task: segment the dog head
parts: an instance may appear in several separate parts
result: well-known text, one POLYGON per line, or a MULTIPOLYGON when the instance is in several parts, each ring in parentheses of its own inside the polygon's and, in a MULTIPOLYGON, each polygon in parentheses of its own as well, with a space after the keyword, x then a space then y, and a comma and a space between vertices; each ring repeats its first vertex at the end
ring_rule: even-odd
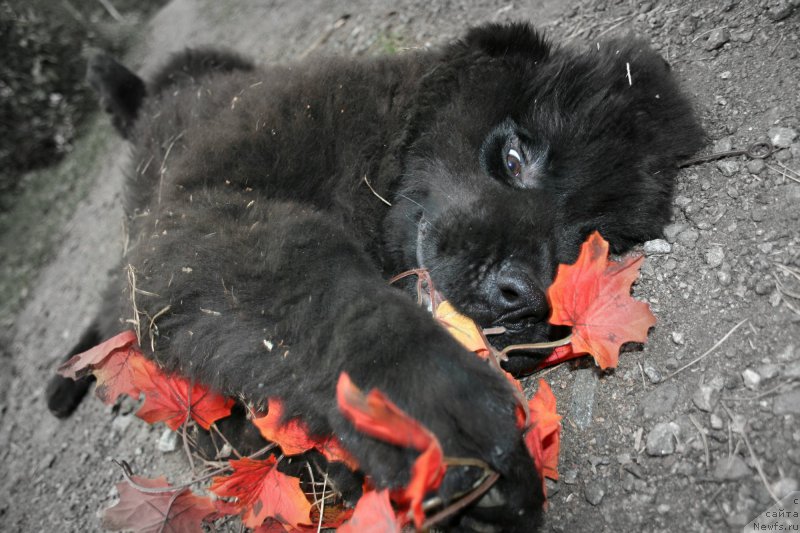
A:
POLYGON ((444 49, 420 85, 404 141, 401 179, 388 220, 387 241, 400 267, 429 269, 435 287, 460 310, 484 327, 503 326, 509 333, 499 342, 542 340, 551 334, 545 293, 559 263, 573 263, 583 239, 597 229, 619 253, 634 244, 658 236, 669 219, 676 163, 702 146, 703 135, 688 102, 671 75, 669 65, 643 42, 633 39, 600 43, 584 53, 554 47, 526 24, 490 25, 471 30, 464 39, 444 49))

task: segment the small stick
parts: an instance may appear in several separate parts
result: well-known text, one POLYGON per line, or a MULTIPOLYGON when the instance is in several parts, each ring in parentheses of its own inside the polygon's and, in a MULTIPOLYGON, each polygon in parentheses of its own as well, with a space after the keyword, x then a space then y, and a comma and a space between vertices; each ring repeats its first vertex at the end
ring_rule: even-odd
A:
MULTIPOLYGON (((745 423, 739 432, 742 437, 749 452, 752 460, 763 483, 768 492, 775 502, 780 505, 780 500, 773 491, 762 468, 760 461, 756 455, 754 450, 751 445, 745 429, 746 423, 745 423)), ((733 415, 726 405, 721 404, 731 419, 733 419, 733 415)))
POLYGON ((363 180, 366 184, 372 193, 378 198, 385 204, 391 208, 392 204, 379 194, 372 186, 368 179, 367 175, 365 174, 363 178, 363 180))
POLYGON ((320 510, 320 515, 317 529, 317 533, 320 533, 322 528, 324 514, 325 504, 325 497, 324 497, 326 490, 327 486, 328 476, 326 472, 324 476, 324 481, 322 489, 323 498, 321 499, 320 510))
POLYGON ((755 401, 779 392, 787 386, 794 385, 794 378, 789 380, 781 383, 775 387, 769 390, 757 395, 749 397, 727 397, 721 398, 725 401, 755 401))
POLYGON ((663 379, 662 383, 700 361, 711 353, 717 348, 742 325, 750 319, 743 319, 732 328, 718 341, 709 349, 704 353, 692 361, 688 363, 663 379))
POLYGON ((766 165, 769 169, 774 171, 778 173, 782 176, 786 178, 790 179, 800 184, 800 179, 797 178, 788 173, 790 172, 794 172, 793 170, 787 167, 783 166, 783 170, 777 168, 770 165, 766 165))
POLYGON ((212 422, 211 427, 222 439, 231 449, 234 454, 241 460, 242 456, 232 444, 219 429, 216 425, 217 424, 212 422))
POLYGON ((230 470, 232 467, 227 466, 214 470, 200 477, 191 480, 183 484, 175 486, 159 487, 147 487, 139 484, 132 478, 133 472, 129 464, 125 461, 113 461, 122 468, 124 480, 140 492, 155 494, 173 492, 179 491, 188 488, 192 485, 199 483, 230 470))
POLYGON ((701 437, 704 446, 705 458, 706 470, 710 469, 710 454, 707 439, 704 432, 702 428, 692 414, 689 414, 689 418, 692 423, 698 431, 701 437))
POLYGON ((477 499, 490 489, 499 478, 499 474, 495 472, 486 478, 486 480, 469 494, 445 508, 426 520, 422 525, 421 530, 427 530, 437 523, 450 516, 454 515, 477 499))
POLYGON ((568 335, 568 336, 558 340, 538 343, 518 344, 506 346, 499 354, 504 355, 512 351, 524 350, 543 349, 554 348, 570 344, 572 335, 568 335))
POLYGON ((112 17, 118 22, 123 22, 124 20, 122 16, 116 8, 111 4, 109 0, 98 0, 99 2, 112 17))

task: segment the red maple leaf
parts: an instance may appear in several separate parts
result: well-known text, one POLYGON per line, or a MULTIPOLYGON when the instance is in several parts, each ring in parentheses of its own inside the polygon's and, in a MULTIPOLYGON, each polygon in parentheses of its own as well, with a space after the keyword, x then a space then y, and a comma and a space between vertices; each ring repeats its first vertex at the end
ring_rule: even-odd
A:
POLYGON ((550 387, 544 380, 540 379, 538 390, 528 403, 530 415, 530 427, 526 432, 524 437, 527 448, 539 472, 545 477, 557 480, 559 475, 557 470, 561 428, 561 418, 556 409, 556 399, 550 387))
POLYGON ((133 331, 127 330, 84 352, 76 355, 60 366, 58 372, 65 377, 77 379, 89 374, 93 374, 97 381, 95 393, 105 404, 114 404, 120 395, 125 394, 135 399, 139 398, 141 392, 138 385, 139 375, 149 369, 154 371, 157 366, 142 355, 138 347, 136 335, 133 331))
POLYGON ((397 516, 391 504, 388 490, 377 492, 373 490, 364 494, 357 503, 351 519, 336 530, 340 533, 400 533, 405 522, 402 517, 397 516))
POLYGON ((374 389, 365 395, 352 382, 347 374, 342 371, 337 386, 337 399, 339 408, 347 419, 361 432, 394 445, 413 448, 422 452, 412 467, 411 478, 407 487, 400 491, 393 491, 392 497, 410 506, 416 527, 420 527, 425 519, 422 503, 426 493, 439 487, 444 476, 445 470, 442 448, 435 436, 424 426, 404 412, 379 391, 374 389))
POLYGON ((294 418, 283 422, 283 405, 281 401, 271 397, 268 401, 268 411, 266 415, 254 418, 253 423, 258 427, 261 434, 266 440, 278 444, 285 455, 295 455, 304 453, 316 447, 316 441, 309 434, 305 425, 300 419, 294 418))
MULTIPOLYGON (((119 503, 104 511, 102 519, 103 527, 112 531, 132 530, 138 533, 153 533, 160 532, 183 533, 190 531, 203 531, 202 522, 217 512, 209 497, 199 497, 186 488, 172 491, 156 492, 144 492, 128 482, 124 481, 116 485, 119 495, 119 503)), ((151 489, 169 488, 168 484, 164 476, 154 479, 132 476, 132 480, 138 485, 151 489)))
POLYGON ((595 231, 582 246, 578 259, 574 265, 559 265, 556 279, 548 290, 548 297, 552 310, 550 320, 552 324, 573 326, 571 347, 576 354, 590 353, 601 368, 616 367, 620 346, 628 341, 646 342, 648 329, 656 323, 647 303, 634 300, 630 295, 631 285, 636 280, 643 257, 630 257, 618 262, 608 261, 608 243, 595 231))
POLYGON ((179 376, 169 376, 152 364, 142 368, 142 371, 136 374, 136 384, 145 397, 145 401, 135 415, 148 423, 165 422, 173 431, 177 429, 190 417, 206 430, 217 420, 228 416, 234 403, 231 398, 224 397, 199 384, 193 384, 188 380, 179 376))
POLYGON ((347 451, 342 448, 337 438, 332 436, 324 438, 311 436, 306 425, 302 420, 295 418, 283 422, 283 405, 281 401, 271 397, 268 401, 268 411, 266 416, 253 418, 253 423, 258 427, 261 434, 266 440, 278 444, 285 455, 295 455, 304 453, 312 449, 316 449, 330 461, 336 461, 344 463, 354 471, 358 468, 357 462, 347 451))
POLYGON ((285 475, 277 470, 275 457, 270 457, 264 460, 245 459, 228 461, 234 472, 230 475, 214 477, 209 490, 221 497, 238 499, 234 505, 242 511, 244 525, 251 528, 259 527, 267 518, 272 518, 291 528, 311 524, 310 517, 311 506, 301 488, 299 479, 285 475))

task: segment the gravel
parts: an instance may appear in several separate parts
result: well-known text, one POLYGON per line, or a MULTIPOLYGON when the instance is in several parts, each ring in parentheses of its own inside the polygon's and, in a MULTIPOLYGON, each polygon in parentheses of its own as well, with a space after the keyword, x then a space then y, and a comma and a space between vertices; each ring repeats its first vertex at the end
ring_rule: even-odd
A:
POLYGON ((709 267, 714 268, 718 267, 722 264, 725 257, 725 253, 721 247, 712 247, 705 252, 704 256, 706 263, 709 267))
POLYGON ((710 32, 710 33, 705 43, 705 49, 709 51, 717 50, 730 40, 731 37, 728 28, 719 28, 710 32))
POLYGON ((644 419, 652 419, 667 413, 671 412, 679 396, 679 392, 677 386, 673 383, 668 382, 655 388, 644 397, 639 405, 644 419))
POLYGON ((673 454, 675 451, 675 442, 680 434, 680 426, 674 422, 657 423, 654 427, 647 435, 646 446, 647 453, 652 456, 664 456, 673 454))
POLYGON ((648 256, 670 254, 672 247, 670 243, 663 239, 654 239, 644 243, 644 253, 648 256))
POLYGON ((768 134, 773 145, 778 148, 788 148, 794 139, 799 135, 795 129, 786 127, 774 127, 769 129, 768 134))
POLYGON ((591 481, 586 484, 584 491, 584 494, 587 501, 592 505, 596 506, 600 504, 604 497, 606 492, 604 486, 601 482, 597 481, 591 481))
POLYGON ((731 481, 738 480, 750 476, 752 472, 743 459, 736 455, 723 457, 714 464, 713 477, 718 480, 731 481))
POLYGON ((759 388, 761 380, 761 376, 755 370, 747 368, 741 373, 743 381, 745 387, 751 390, 755 390, 759 388))
POLYGON ((794 415, 800 415, 800 388, 792 391, 786 392, 775 396, 773 404, 773 413, 777 415, 785 415, 789 414, 794 415))

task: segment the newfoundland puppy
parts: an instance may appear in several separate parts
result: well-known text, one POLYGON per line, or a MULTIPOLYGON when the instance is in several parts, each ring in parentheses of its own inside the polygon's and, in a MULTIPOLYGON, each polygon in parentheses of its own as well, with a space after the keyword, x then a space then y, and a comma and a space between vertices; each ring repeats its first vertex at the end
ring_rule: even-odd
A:
MULTIPOLYGON (((426 268, 436 289, 460 311, 484 327, 502 326, 506 333, 492 339, 500 345, 551 338, 545 292, 559 263, 572 263, 583 239, 597 229, 617 253, 660 234, 669 217, 677 162, 700 148, 703 134, 666 61, 636 38, 605 42, 584 52, 555 47, 526 24, 489 25, 470 30, 463 38, 441 48, 367 59, 332 59, 261 68, 230 52, 190 50, 173 57, 148 84, 105 55, 91 60, 88 77, 121 134, 131 141, 133 160, 127 181, 126 206, 130 242, 103 309, 72 354, 130 328, 125 319, 140 321, 142 350, 166 368, 257 406, 279 397, 288 417, 302 417, 314 435, 336 435, 378 487, 396 487, 407 482, 415 452, 383 444, 356 431, 337 409, 334 386, 343 371, 362 389, 378 388, 437 435, 447 456, 479 458, 502 476, 493 489, 448 524, 460 530, 531 531, 539 521, 543 498, 540 481, 515 423, 513 391, 504 377, 453 339, 417 302, 413 286, 389 285, 387 278, 410 269, 426 268), (136 306, 132 306, 127 275, 135 276, 136 306)), ((55 378, 48 389, 50 410, 66 417, 78 404, 89 383, 55 378)), ((472 486, 477 474, 469 467, 450 468, 439 493, 444 501, 472 486)), ((541 353, 511 357, 506 368, 519 375, 535 367, 541 353)))

